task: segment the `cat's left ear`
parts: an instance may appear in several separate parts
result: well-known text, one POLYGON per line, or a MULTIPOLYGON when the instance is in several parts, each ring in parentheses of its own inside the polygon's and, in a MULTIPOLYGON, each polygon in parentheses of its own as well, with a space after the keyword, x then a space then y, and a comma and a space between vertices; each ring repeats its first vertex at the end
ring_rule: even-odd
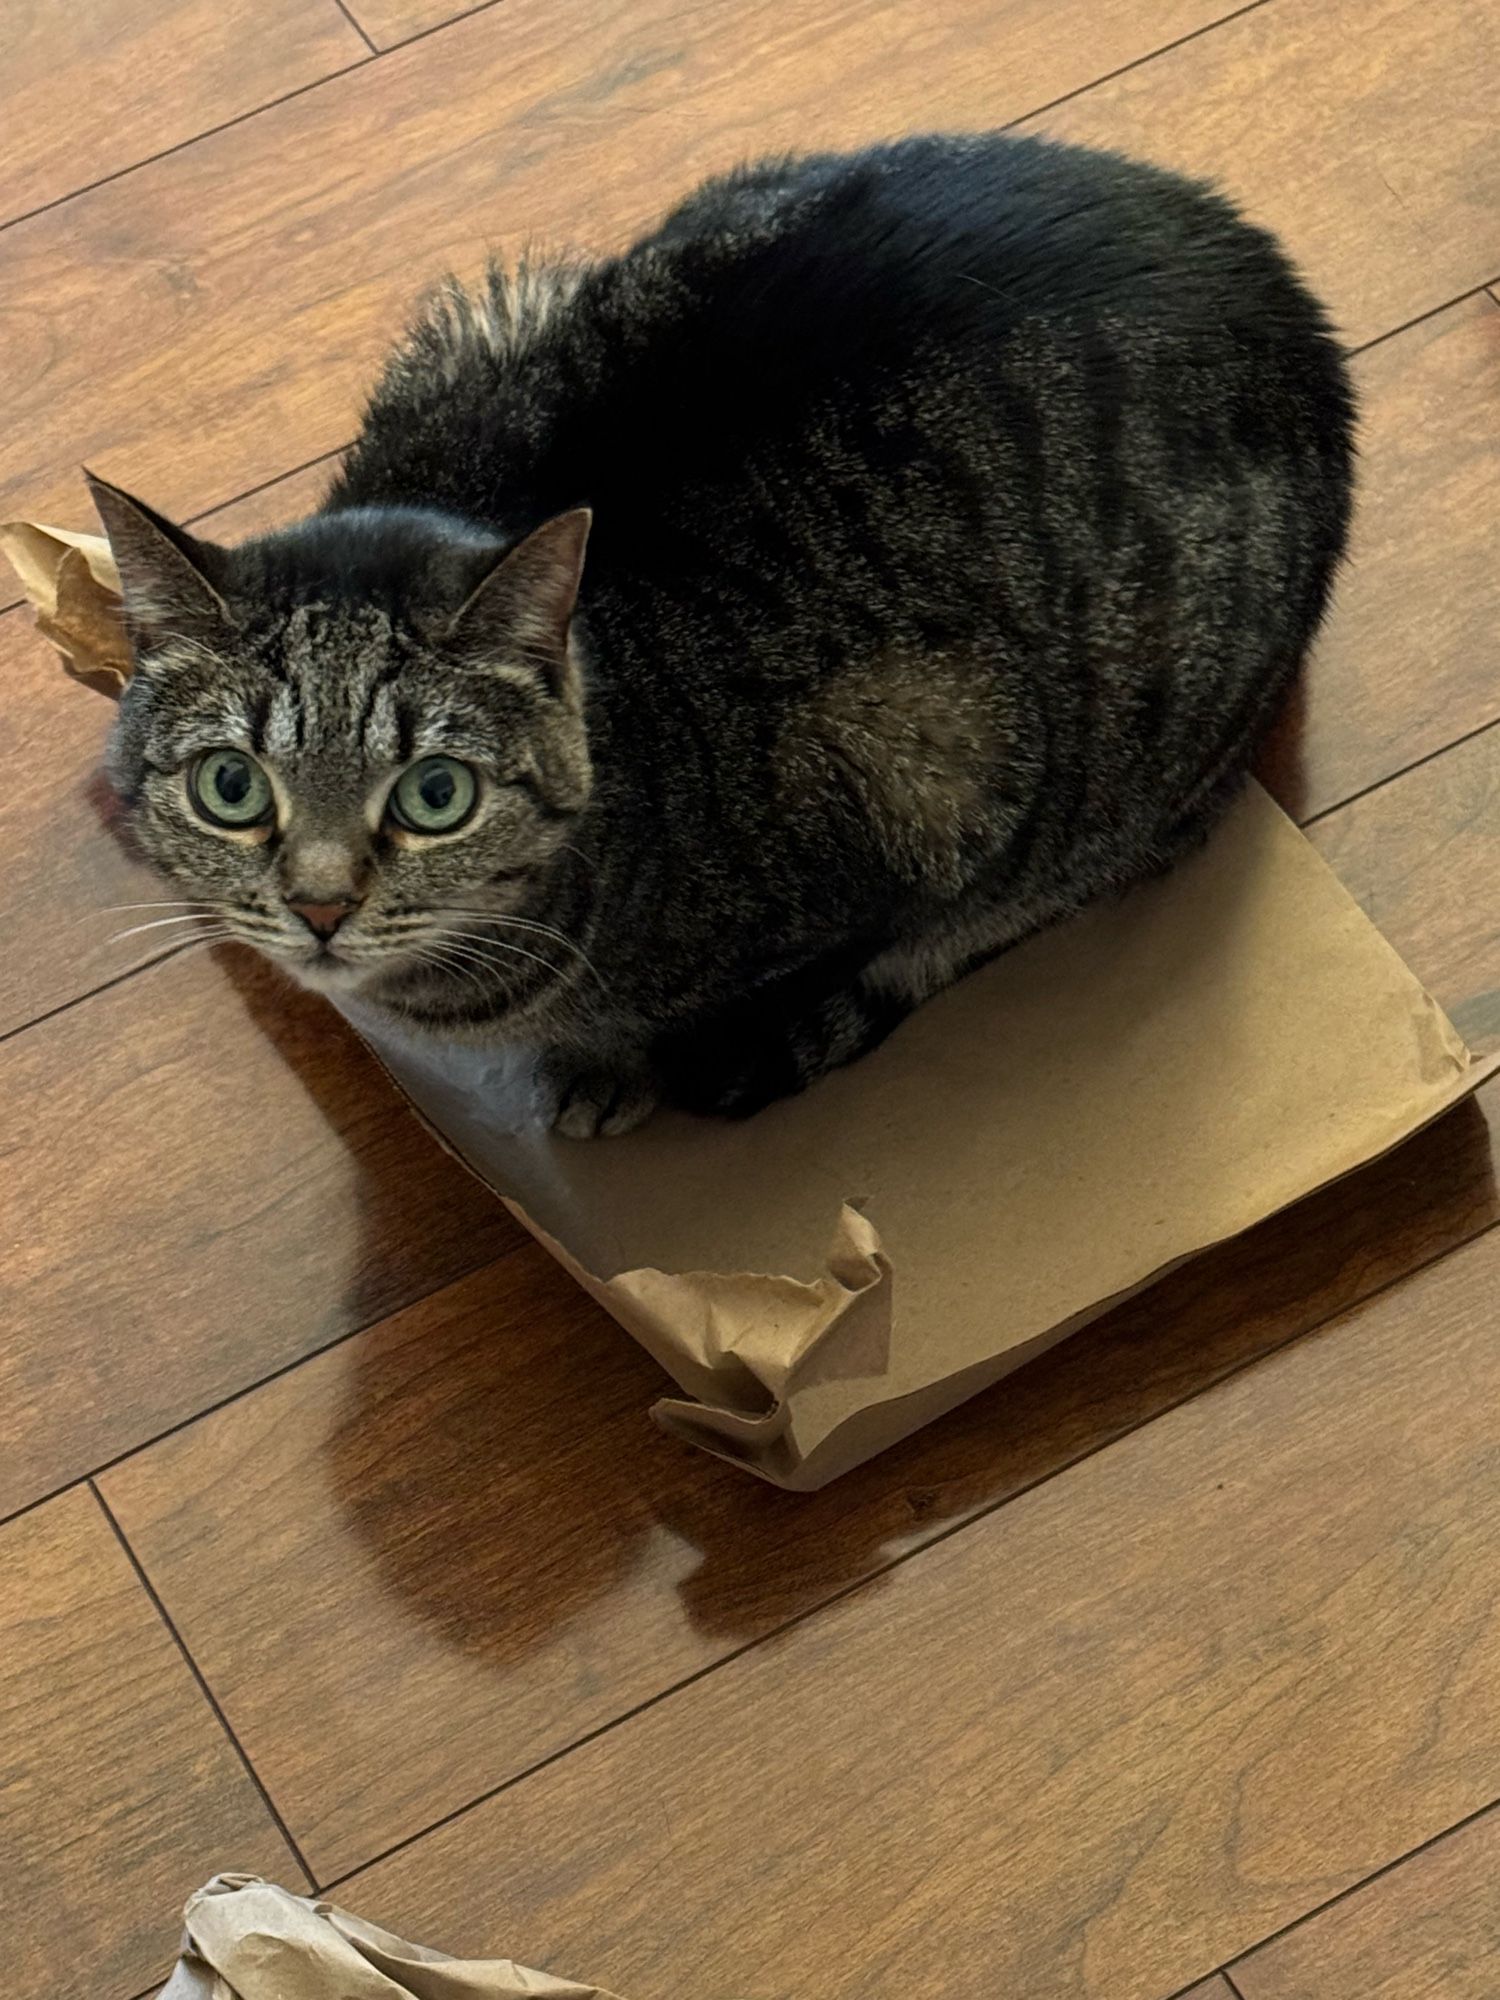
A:
POLYGON ((225 552, 216 545, 198 540, 131 495, 84 470, 90 493, 106 532, 119 573, 128 626, 137 640, 149 644, 172 635, 204 637, 233 623, 219 588, 225 552))
POLYGON ((592 517, 590 509, 578 508, 550 519, 510 550, 470 595, 449 627, 448 639, 476 657, 493 659, 498 663, 518 657, 542 673, 551 693, 573 705, 579 696, 577 668, 569 653, 569 631, 576 604, 592 517))

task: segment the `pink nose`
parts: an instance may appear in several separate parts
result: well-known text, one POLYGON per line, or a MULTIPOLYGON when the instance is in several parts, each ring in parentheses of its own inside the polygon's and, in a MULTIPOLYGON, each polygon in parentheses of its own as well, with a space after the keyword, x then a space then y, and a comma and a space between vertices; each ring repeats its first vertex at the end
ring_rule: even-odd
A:
POLYGON ((287 906, 304 921, 317 937, 325 941, 332 937, 346 918, 359 907, 360 899, 353 897, 324 902, 317 902, 287 897, 287 906))

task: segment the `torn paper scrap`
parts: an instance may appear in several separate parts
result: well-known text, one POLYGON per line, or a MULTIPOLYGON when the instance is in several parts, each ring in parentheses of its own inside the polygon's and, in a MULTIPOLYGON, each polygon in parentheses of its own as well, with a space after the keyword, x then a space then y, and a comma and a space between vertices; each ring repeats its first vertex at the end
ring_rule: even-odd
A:
POLYGON ((159 2000, 615 2000, 602 1988, 550 1977, 506 1960, 461 1960, 399 1938, 324 1901, 301 1897, 257 1877, 223 1874, 194 1894, 186 1904, 181 1957, 159 2000))
POLYGON ((106 538, 23 521, 0 524, 0 547, 8 557, 35 612, 38 629, 56 646, 73 678, 116 698, 133 670, 133 662, 122 619, 118 575, 106 538))

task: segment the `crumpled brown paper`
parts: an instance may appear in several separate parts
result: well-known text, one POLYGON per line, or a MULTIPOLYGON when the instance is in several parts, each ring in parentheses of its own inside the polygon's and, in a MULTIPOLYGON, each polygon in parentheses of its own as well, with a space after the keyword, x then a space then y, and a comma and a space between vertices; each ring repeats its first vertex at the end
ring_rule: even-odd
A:
MULTIPOLYGON (((583 1145, 538 1133, 528 1115, 525 1052, 407 1042, 355 1005, 345 1011, 423 1119, 662 1366, 681 1391, 653 1411, 662 1428, 787 1489, 815 1489, 985 1388, 1171 1268, 1386 1152, 1476 1088, 1500 1063, 1475 1061, 1438 1007, 1288 819, 1254 786, 1205 849, 1171 874, 1031 941, 938 996, 868 1059, 740 1125, 661 1114, 631 1136, 583 1145)), ((75 590, 108 594, 106 564, 96 559, 75 590)), ((79 639, 70 670, 88 675, 88 649, 79 639)), ((38 617, 52 600, 42 577, 38 617)))
POLYGON ((508 1961, 460 1960, 403 1940, 323 1901, 298 1896, 256 1877, 223 1874, 194 1894, 185 1905, 182 1955, 159 2000, 614 2000, 603 1989, 550 1977, 508 1961))
POLYGON ((11 562, 34 609, 38 627, 61 653, 68 671, 85 684, 116 698, 134 667, 122 621, 118 574, 107 539, 23 521, 0 524, 0 547, 11 562))

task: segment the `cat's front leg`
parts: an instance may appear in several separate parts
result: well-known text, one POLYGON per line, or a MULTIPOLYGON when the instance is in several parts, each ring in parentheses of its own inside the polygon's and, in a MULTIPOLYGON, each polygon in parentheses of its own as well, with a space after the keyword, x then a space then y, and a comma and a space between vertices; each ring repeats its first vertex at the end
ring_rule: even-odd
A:
POLYGON ((744 1119, 779 1098, 796 1094, 825 1073, 849 1063, 876 1047, 910 1011, 910 999, 863 976, 826 986, 804 972, 769 987, 674 1036, 657 1050, 663 1094, 672 1103, 701 1114, 744 1119))
POLYGON ((546 1051, 538 1061, 536 1074, 542 1117, 549 1128, 561 1135, 577 1139, 616 1136, 633 1130, 649 1117, 659 1101, 656 1075, 644 1059, 627 1053, 608 1057, 561 1048, 546 1051))

